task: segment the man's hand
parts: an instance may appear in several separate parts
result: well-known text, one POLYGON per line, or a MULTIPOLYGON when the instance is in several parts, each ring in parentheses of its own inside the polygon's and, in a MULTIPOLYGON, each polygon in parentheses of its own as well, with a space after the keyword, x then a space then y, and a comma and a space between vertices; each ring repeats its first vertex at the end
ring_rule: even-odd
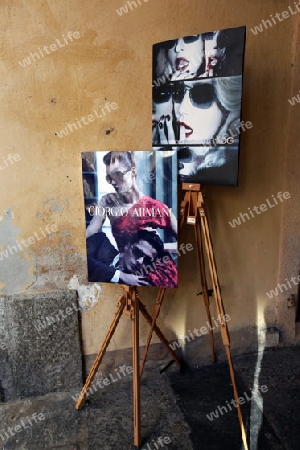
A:
POLYGON ((135 275, 133 274, 129 274, 122 272, 120 274, 119 283, 128 285, 137 286, 149 286, 150 284, 146 280, 144 277, 135 275))

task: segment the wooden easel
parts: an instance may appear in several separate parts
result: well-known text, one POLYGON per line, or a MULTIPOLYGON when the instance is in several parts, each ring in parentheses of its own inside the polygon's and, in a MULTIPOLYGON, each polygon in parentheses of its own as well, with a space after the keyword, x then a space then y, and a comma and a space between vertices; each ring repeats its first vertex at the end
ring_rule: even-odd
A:
MULTIPOLYGON (((200 274, 202 289, 202 293, 209 323, 211 329, 212 321, 210 311, 210 301, 207 286, 205 267, 204 251, 203 244, 205 247, 211 279, 216 309, 219 316, 222 341, 225 347, 230 371, 230 375, 233 388, 235 401, 237 406, 238 417, 241 430, 242 439, 245 450, 248 450, 247 438, 243 421, 242 415, 238 398, 239 398, 235 379, 234 369, 231 356, 229 332, 225 318, 225 312, 222 300, 214 255, 207 218, 204 207, 204 202, 203 195, 200 184, 183 183, 182 188, 185 192, 184 198, 181 204, 180 213, 181 217, 180 224, 180 230, 185 222, 194 226, 197 252, 200 270, 200 274)), ((213 334, 212 328, 210 331, 210 338, 213 361, 217 360, 216 359, 213 334)))
MULTIPOLYGON (((165 288, 160 288, 157 297, 152 318, 138 296, 137 287, 122 286, 125 292, 119 299, 116 313, 99 352, 93 364, 92 368, 75 406, 77 410, 83 406, 87 392, 94 378, 111 339, 116 329, 123 312, 132 320, 133 364, 133 395, 134 417, 134 448, 138 450, 141 444, 140 396, 140 379, 146 360, 153 332, 154 331, 179 367, 180 362, 176 354, 170 347, 167 340, 156 323, 165 294, 165 288), (148 337, 141 365, 139 365, 139 310, 150 325, 148 337)), ((206 251, 213 288, 214 297, 219 318, 222 340, 226 350, 230 373, 241 431, 244 449, 249 450, 241 411, 238 399, 238 395, 230 349, 230 339, 220 289, 207 218, 204 208, 203 195, 200 188, 200 184, 183 183, 182 188, 187 191, 181 204, 180 215, 180 230, 185 222, 194 225, 197 251, 198 256, 203 297, 210 329, 210 339, 213 361, 216 361, 212 322, 210 311, 210 301, 206 278, 203 240, 206 251)))
POLYGON ((152 319, 142 302, 140 301, 136 287, 122 286, 122 288, 125 292, 119 299, 116 312, 102 345, 96 358, 75 406, 76 409, 80 409, 83 405, 86 397, 87 392, 96 374, 108 346, 123 313, 132 321, 133 364, 133 399, 134 421, 134 448, 138 450, 141 444, 141 428, 140 405, 140 380, 146 359, 153 331, 155 332, 163 344, 171 355, 173 360, 180 366, 180 361, 174 351, 170 348, 167 340, 159 328, 156 324, 156 319, 159 313, 164 296, 165 288, 160 288, 158 293, 154 310, 154 315, 152 319), (141 366, 139 364, 139 313, 140 311, 147 321, 151 326, 141 366))

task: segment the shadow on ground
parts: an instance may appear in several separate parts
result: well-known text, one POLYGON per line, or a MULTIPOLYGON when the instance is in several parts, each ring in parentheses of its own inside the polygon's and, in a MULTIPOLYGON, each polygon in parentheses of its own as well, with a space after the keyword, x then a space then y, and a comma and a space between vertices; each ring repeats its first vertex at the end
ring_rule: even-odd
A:
MULTIPOLYGON (((299 422, 300 398, 300 347, 265 352, 262 360, 258 383, 266 391, 258 396, 252 395, 257 355, 237 356, 234 360, 239 397, 243 397, 245 401, 241 408, 251 450, 296 450, 300 448, 299 422)), ((234 397, 227 363, 219 363, 212 365, 188 369, 182 374, 173 370, 167 374, 180 408, 186 421, 192 430, 190 436, 194 450, 219 450, 224 449, 239 450, 243 448, 237 410, 232 402, 234 397)))

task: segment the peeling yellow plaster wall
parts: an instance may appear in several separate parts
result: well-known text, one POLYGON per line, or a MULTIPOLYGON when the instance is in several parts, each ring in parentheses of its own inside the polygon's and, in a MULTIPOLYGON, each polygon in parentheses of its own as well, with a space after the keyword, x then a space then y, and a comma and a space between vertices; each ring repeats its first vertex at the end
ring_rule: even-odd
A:
MULTIPOLYGON (((167 39, 223 28, 247 25, 248 33, 246 51, 243 117, 254 124, 242 137, 239 188, 208 187, 207 209, 209 213, 219 274, 226 310, 231 316, 230 328, 239 328, 256 323, 257 301, 262 309, 269 305, 265 293, 276 285, 276 279, 281 208, 277 207, 232 230, 228 221, 282 190, 282 161, 285 154, 288 105, 287 99, 290 95, 290 45, 295 18, 290 18, 255 36, 249 29, 276 12, 287 9, 289 1, 274 2, 270 0, 201 0, 152 0, 120 17, 115 10, 125 4, 124 0, 85 1, 71 0, 62 1, 12 0, 0 6, 2 60, 0 64, 1 84, 1 159, 18 153, 20 160, 1 171, 0 215, 13 214, 0 222, 0 237, 5 233, 4 248, 15 240, 27 239, 48 225, 56 225, 58 231, 0 262, 0 279, 1 293, 30 292, 67 288, 69 280, 76 274, 81 283, 86 282, 85 237, 81 175, 80 151, 151 149, 151 88, 152 44, 167 39), (59 139, 58 132, 82 116, 86 116, 104 105, 106 101, 117 102, 118 109, 59 139), (69 31, 78 32, 80 37, 25 67, 17 62, 62 39, 69 31)), ((194 253, 180 258, 180 289, 168 292, 160 320, 169 338, 205 324, 206 318, 201 298, 195 295, 200 289, 195 272, 196 258, 194 253)), ((103 286, 102 295, 95 307, 83 315, 83 330, 85 353, 90 354, 97 351, 113 314, 119 292, 117 287, 103 286)), ((132 345, 129 327, 125 320, 119 328, 110 348, 123 348, 132 345)), ((142 297, 150 307, 153 303, 154 289, 141 289, 142 297)), ((185 229, 181 242, 193 242, 193 230, 185 229)))

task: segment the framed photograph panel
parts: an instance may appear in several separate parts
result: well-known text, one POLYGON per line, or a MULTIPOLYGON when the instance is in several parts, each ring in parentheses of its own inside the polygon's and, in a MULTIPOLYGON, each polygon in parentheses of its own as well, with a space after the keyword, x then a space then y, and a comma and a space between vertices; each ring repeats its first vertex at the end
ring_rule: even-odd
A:
POLYGON ((153 46, 153 66, 152 146, 160 149, 176 148, 179 154, 179 182, 195 182, 205 184, 227 185, 236 186, 238 181, 238 165, 241 133, 245 130, 245 124, 241 120, 243 74, 246 28, 242 27, 220 30, 182 37, 158 43, 153 46))

